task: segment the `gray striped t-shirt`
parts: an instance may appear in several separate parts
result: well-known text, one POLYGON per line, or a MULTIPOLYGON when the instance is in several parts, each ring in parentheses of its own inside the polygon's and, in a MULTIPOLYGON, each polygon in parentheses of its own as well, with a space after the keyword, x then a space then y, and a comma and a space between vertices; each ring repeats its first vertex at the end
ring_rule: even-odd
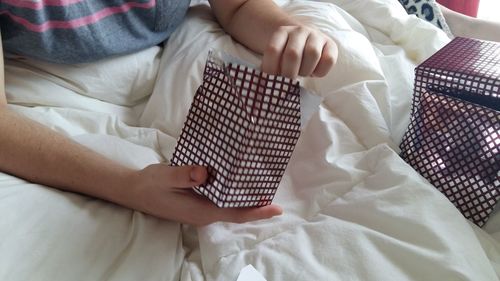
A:
POLYGON ((0 0, 0 25, 5 52, 11 54, 34 58, 51 62, 69 64, 95 61, 106 57, 130 53, 158 44, 167 39, 174 30, 181 22, 189 6, 189 0, 0 0))

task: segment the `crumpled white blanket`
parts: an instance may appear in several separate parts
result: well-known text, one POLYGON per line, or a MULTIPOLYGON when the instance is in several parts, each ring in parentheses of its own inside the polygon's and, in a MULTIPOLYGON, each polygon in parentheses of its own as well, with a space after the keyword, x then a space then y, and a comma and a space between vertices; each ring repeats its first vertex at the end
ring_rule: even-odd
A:
MULTIPOLYGON (((197 229, 158 219, 95 199, 28 183, 6 174, 0 175, 0 280, 236 280, 240 270, 250 263, 268 280, 500 280, 500 215, 494 216, 483 230, 467 222, 449 201, 419 176, 397 156, 397 145, 408 123, 414 66, 448 42, 446 35, 431 25, 406 14, 396 0, 354 0, 319 2, 297 0, 279 2, 288 12, 320 28, 338 42, 340 53, 337 67, 324 79, 303 79, 303 86, 323 97, 324 101, 303 132, 274 201, 284 207, 284 215, 273 219, 244 224, 219 223, 197 229)), ((215 23, 206 6, 202 5, 191 9, 184 24, 171 38, 163 51, 156 47, 139 53, 94 64, 64 67, 26 60, 7 62, 6 73, 8 99, 12 109, 38 121, 105 155, 132 167, 138 168, 169 159, 199 82, 209 48, 221 49, 258 66, 259 57, 235 42, 215 23)))

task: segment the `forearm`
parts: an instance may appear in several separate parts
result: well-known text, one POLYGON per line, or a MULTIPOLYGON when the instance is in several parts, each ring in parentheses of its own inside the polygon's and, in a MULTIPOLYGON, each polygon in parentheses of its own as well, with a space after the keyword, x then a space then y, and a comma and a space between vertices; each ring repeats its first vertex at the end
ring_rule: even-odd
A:
POLYGON ((263 54, 271 37, 274 31, 281 26, 294 25, 299 24, 284 12, 271 0, 246 0, 232 1, 231 5, 226 4, 229 1, 221 1, 211 0, 210 2, 213 10, 219 22, 230 35, 244 45, 256 52, 263 54), (232 6, 232 9, 228 8, 228 6, 232 6))
POLYGON ((5 94, 3 50, 0 36, 0 172, 5 172, 33 182, 59 188, 65 190, 82 193, 124 205, 131 201, 127 196, 132 192, 126 192, 126 188, 131 188, 131 183, 135 178, 136 172, 118 164, 76 143, 36 122, 8 110, 5 94))
POLYGON ((36 122, 12 112, 4 107, 0 112, 0 167, 0 171, 12 174, 30 181, 66 190, 85 194, 100 198, 120 204, 126 204, 127 189, 135 172, 108 159, 76 143, 36 122))

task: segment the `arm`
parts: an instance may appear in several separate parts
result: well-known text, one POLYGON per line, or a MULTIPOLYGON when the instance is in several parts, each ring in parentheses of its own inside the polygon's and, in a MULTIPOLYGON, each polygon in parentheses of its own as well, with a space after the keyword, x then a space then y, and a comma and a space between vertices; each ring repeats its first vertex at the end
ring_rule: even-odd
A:
POLYGON ((467 16, 449 9, 442 5, 439 5, 442 11, 446 21, 450 28, 452 32, 455 36, 475 38, 480 39, 494 41, 500 41, 500 23, 479 19, 467 16))
POLYGON ((7 106, 4 83, 3 50, 0 56, 0 131, 0 171, 12 174, 30 181, 96 197, 162 218, 197 225, 203 225, 222 220, 238 222, 267 218, 281 213, 281 208, 272 205, 260 208, 232 209, 222 209, 193 193, 191 187, 203 183, 207 177, 205 168, 192 166, 172 167, 161 164, 152 165, 140 171, 130 169, 98 154, 89 149, 74 142, 36 122, 23 117, 9 110, 7 106))
POLYGON ((336 62, 338 54, 337 44, 318 30, 307 26, 289 16, 270 0, 210 0, 211 7, 220 24, 230 35, 247 47, 263 55, 262 64, 262 70, 272 74, 279 74, 293 78, 298 75, 305 76, 323 76, 327 74, 336 62))

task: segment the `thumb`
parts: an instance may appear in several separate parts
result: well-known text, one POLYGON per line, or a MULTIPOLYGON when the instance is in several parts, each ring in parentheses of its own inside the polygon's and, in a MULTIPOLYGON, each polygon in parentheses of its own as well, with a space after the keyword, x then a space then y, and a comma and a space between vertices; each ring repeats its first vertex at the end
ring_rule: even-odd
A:
POLYGON ((165 177, 164 179, 169 186, 180 188, 190 188, 194 186, 202 184, 206 181, 207 177, 207 171, 205 167, 201 166, 167 166, 163 173, 165 177))

